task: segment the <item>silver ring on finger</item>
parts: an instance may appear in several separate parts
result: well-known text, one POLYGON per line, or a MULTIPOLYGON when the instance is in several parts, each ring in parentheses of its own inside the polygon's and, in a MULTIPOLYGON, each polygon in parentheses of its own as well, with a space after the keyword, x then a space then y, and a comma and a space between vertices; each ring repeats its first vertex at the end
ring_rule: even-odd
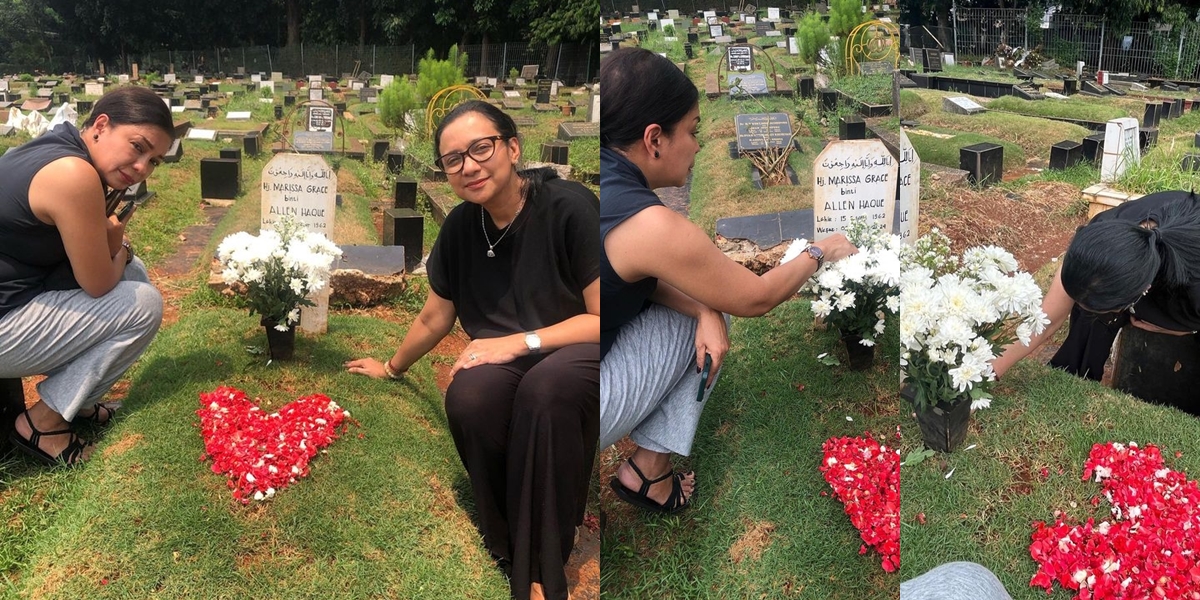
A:
POLYGON ((477 360, 477 356, 473 353, 469 355, 469 361, 475 361, 477 360))

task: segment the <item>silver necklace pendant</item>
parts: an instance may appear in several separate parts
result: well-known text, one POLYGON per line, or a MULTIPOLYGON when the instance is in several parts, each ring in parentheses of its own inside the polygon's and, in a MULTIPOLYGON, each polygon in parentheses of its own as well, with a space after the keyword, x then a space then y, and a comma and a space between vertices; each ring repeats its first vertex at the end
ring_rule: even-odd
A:
POLYGON ((487 257, 491 258, 495 258, 495 254, 491 247, 490 246, 487 252, 487 257))

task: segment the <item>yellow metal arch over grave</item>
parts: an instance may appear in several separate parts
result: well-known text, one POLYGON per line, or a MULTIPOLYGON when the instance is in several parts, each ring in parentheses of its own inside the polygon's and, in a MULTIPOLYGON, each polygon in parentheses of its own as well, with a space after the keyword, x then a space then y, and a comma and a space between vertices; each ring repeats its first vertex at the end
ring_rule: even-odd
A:
POLYGON ((458 85, 445 88, 434 95, 427 104, 426 115, 426 126, 428 135, 432 135, 437 122, 466 99, 460 99, 459 93, 465 93, 473 96, 478 99, 484 100, 488 97, 478 89, 469 85, 458 85))
POLYGON ((860 55, 864 62, 876 62, 889 63, 894 71, 898 66, 899 56, 899 27, 895 24, 878 20, 874 20, 860 24, 847 36, 845 50, 847 74, 861 74, 860 55))

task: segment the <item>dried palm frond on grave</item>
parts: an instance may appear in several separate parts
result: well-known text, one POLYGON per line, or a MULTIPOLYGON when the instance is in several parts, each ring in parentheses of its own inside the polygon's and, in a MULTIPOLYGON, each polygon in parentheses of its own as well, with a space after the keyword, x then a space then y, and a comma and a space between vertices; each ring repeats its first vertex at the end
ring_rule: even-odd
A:
POLYGON ((793 133, 787 144, 779 148, 768 148, 760 150, 745 151, 745 155, 762 174, 763 188, 778 185, 786 185, 790 183, 786 170, 788 163, 788 158, 793 150, 795 134, 793 133))

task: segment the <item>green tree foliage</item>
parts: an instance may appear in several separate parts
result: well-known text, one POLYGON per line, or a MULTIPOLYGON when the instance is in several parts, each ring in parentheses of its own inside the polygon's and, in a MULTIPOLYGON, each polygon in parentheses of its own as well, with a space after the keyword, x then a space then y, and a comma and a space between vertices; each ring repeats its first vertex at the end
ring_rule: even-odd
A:
POLYGON ((552 44, 571 42, 595 43, 595 28, 600 16, 600 3, 592 1, 568 0, 520 0, 513 5, 512 14, 519 19, 526 20, 529 24, 529 40, 535 43, 552 44))
POLYGON ((467 59, 467 55, 458 51, 457 45, 451 47, 447 59, 436 59, 432 49, 419 61, 417 91, 422 101, 427 101, 440 91, 448 87, 465 83, 464 75, 467 59))
POLYGON ((844 38, 858 25, 863 22, 862 4, 860 0, 832 0, 829 6, 829 27, 831 34, 844 38))
POLYGON ((398 131, 406 129, 405 116, 408 112, 422 106, 422 101, 418 94, 417 87, 410 82, 407 77, 398 77, 388 86, 380 92, 378 102, 380 116, 384 125, 398 131))
POLYGON ((808 12, 798 24, 797 34, 801 59, 807 63, 815 63, 822 49, 830 43, 830 31, 817 12, 808 12))

